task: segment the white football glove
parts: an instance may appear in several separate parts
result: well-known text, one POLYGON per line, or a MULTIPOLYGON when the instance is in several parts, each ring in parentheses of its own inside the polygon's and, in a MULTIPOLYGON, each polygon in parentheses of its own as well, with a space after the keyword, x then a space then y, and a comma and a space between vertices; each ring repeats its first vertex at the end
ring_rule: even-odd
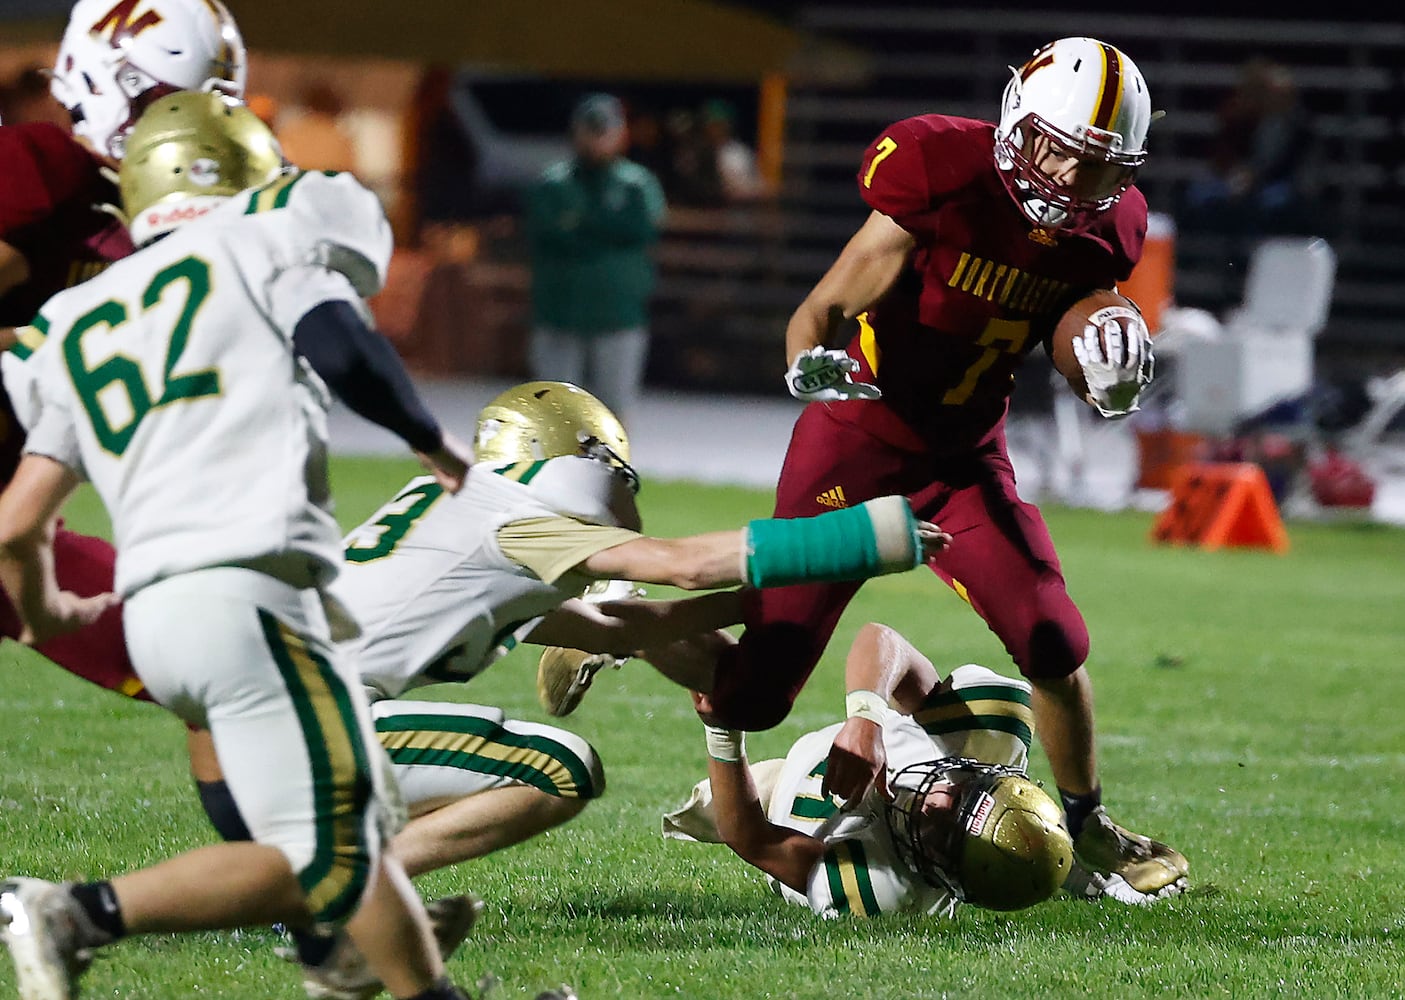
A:
POLYGON ((1154 378, 1154 358, 1151 339, 1144 320, 1136 310, 1120 306, 1106 306, 1092 313, 1082 334, 1072 341, 1072 349, 1081 367, 1088 387, 1088 399, 1104 417, 1112 418, 1124 416, 1139 409, 1138 400, 1141 391, 1154 378))
POLYGON ((859 370, 860 364, 844 352, 816 346, 798 355, 785 376, 787 386, 793 397, 806 401, 826 402, 852 399, 873 400, 880 398, 882 393, 878 386, 868 383, 852 381, 851 375, 859 370))

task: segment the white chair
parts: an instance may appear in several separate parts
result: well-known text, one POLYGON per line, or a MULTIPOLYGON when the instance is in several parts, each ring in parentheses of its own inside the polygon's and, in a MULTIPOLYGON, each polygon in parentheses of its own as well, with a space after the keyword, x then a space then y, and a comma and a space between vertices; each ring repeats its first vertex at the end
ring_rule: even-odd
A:
POLYGON ((1261 241, 1252 254, 1243 303, 1227 312, 1223 320, 1208 324, 1202 310, 1182 317, 1181 322, 1193 336, 1178 336, 1175 317, 1170 317, 1157 343, 1165 338, 1175 363, 1175 388, 1184 429, 1217 435, 1231 430, 1235 423, 1279 400, 1307 392, 1313 383, 1314 341, 1326 323, 1335 281, 1336 257, 1327 241, 1313 237, 1283 237, 1261 241))

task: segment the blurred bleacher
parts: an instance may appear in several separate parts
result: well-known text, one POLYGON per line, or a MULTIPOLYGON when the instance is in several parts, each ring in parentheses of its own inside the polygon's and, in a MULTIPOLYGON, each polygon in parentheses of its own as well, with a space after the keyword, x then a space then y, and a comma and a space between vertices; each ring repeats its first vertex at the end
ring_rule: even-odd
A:
MULTIPOLYGON (((1264 56, 1289 69, 1316 130, 1311 211, 1316 235, 1328 238, 1338 258, 1336 285, 1328 322, 1316 345, 1318 371, 1325 376, 1364 376, 1405 366, 1405 111, 1405 23, 967 9, 906 5, 883 7, 801 0, 789 13, 800 29, 868 54, 869 72, 863 78, 814 66, 792 78, 787 99, 782 188, 775 202, 721 209, 673 208, 658 254, 660 272, 648 382, 659 387, 779 395, 784 324, 866 214, 853 179, 861 152, 887 123, 930 111, 993 119, 1012 64, 1054 37, 1089 33, 1120 45, 1137 61, 1165 118, 1152 126, 1152 155, 1138 180, 1153 211, 1174 216, 1179 193, 1200 168, 1216 124, 1216 108, 1250 58, 1264 56)), ((474 266, 468 297, 435 311, 454 327, 432 341, 451 344, 453 356, 430 356, 423 370, 491 375, 520 373, 527 329, 526 300, 530 277, 519 245, 474 266), (461 319, 468 313, 492 322, 464 342, 461 319)), ((1182 229, 1176 236, 1174 293, 1177 304, 1220 310, 1235 301, 1244 276, 1226 237, 1182 229)), ((1043 379, 1023 379, 1020 392, 1047 401, 1043 379)))
MULTIPOLYGON (((786 318, 866 214, 853 183, 859 155, 885 124, 902 117, 931 111, 993 118, 1012 63, 1052 37, 1090 33, 1118 44, 1136 59, 1152 90, 1154 106, 1169 113, 1153 127, 1151 157, 1139 181, 1153 211, 1172 214, 1180 188, 1200 167, 1199 155, 1216 126, 1215 108, 1247 59, 1260 54, 1288 67, 1318 132, 1313 213, 1339 256, 1337 286, 1327 327, 1318 342, 1318 368, 1350 374, 1405 366, 1405 141, 1400 106, 1405 93, 1405 23, 1376 24, 976 10, 817 4, 798 11, 799 26, 873 54, 872 77, 860 85, 797 81, 788 96, 783 195, 775 207, 675 213, 660 252, 661 276, 650 377, 659 383, 775 392, 786 318)), ((1178 304, 1218 309, 1235 298, 1240 281, 1225 237, 1181 231, 1176 246, 1175 294, 1178 304)))

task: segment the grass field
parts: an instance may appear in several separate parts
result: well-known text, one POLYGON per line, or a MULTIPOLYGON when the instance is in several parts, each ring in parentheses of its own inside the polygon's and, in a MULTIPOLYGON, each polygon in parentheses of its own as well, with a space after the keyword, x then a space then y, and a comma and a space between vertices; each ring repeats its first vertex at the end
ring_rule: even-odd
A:
MULTIPOLYGON (((569 725, 594 743, 606 763, 610 791, 572 824, 522 847, 420 881, 426 896, 472 889, 489 901, 487 914, 450 967, 464 985, 489 970, 502 980, 493 997, 529 996, 560 981, 572 984, 583 998, 946 997, 1398 997, 1405 989, 1405 532, 1371 526, 1291 525, 1291 555, 1163 549, 1148 544, 1149 515, 1046 510, 1073 594, 1090 622, 1106 802, 1123 823, 1171 842, 1192 860, 1193 893, 1145 911, 1061 898, 1015 915, 963 910, 953 923, 914 918, 822 922, 773 898, 760 877, 722 848, 664 842, 658 816, 681 801, 703 770, 702 735, 685 696, 636 664, 605 676, 569 725)), ((181 727, 160 711, 97 692, 8 643, 0 659, 7 720, 0 732, 0 869, 52 878, 112 875, 212 839, 183 771, 181 727)), ((750 740, 753 759, 782 754, 796 736, 842 715, 842 653, 858 624, 876 619, 903 629, 941 668, 975 660, 1006 672, 1013 669, 979 619, 924 571, 869 583, 852 605, 824 662, 785 725, 750 740)), ((149 1000, 300 997, 294 970, 273 957, 274 934, 256 931, 128 941, 103 953, 86 980, 86 995, 149 1000)), ((730 526, 768 512, 768 496, 755 491, 648 483, 640 499, 650 531, 670 536, 730 526)), ((409 464, 347 459, 334 468, 344 523, 364 517, 413 470, 409 464)), ((533 693, 534 654, 519 650, 464 691, 435 689, 542 720, 533 693)), ((69 517, 79 529, 102 531, 98 507, 84 496, 69 517)), ((0 997, 14 995, 13 973, 0 965, 0 997)), ((1037 750, 1032 771, 1047 779, 1047 765, 1037 750)))

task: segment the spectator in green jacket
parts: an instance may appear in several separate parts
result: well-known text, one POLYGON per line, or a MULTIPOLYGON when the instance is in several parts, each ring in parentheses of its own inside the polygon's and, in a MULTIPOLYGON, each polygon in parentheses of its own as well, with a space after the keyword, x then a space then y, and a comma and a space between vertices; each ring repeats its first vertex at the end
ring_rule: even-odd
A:
POLYGON ((530 358, 533 379, 574 382, 596 395, 627 424, 641 385, 648 344, 648 305, 655 283, 655 268, 649 251, 658 238, 666 204, 661 186, 651 171, 623 157, 628 132, 620 100, 608 94, 593 94, 577 104, 570 121, 574 155, 549 167, 527 197, 527 228, 533 265, 533 330, 530 358))

